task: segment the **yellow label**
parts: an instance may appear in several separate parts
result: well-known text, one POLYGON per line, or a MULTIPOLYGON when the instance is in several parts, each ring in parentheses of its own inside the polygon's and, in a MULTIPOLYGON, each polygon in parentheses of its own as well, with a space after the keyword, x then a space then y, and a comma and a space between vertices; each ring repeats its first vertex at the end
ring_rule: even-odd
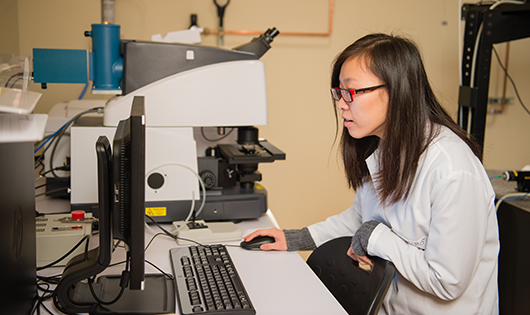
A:
POLYGON ((165 207, 154 207, 150 208, 147 208, 145 209, 146 215, 154 217, 157 216, 166 216, 167 212, 167 208, 165 207))
POLYGON ((258 189, 264 189, 264 188, 261 184, 257 184, 256 182, 255 187, 258 189))

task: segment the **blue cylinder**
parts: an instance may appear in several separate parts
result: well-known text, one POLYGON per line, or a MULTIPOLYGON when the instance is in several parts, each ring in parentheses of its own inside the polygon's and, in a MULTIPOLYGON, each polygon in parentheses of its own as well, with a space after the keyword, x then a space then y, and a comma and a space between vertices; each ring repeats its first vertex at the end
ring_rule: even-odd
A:
POLYGON ((94 75, 91 75, 93 82, 93 93, 103 93, 107 92, 121 94, 121 89, 120 85, 123 71, 123 61, 120 52, 120 26, 112 24, 92 24, 92 29, 89 34, 92 38, 92 55, 90 68, 94 75))

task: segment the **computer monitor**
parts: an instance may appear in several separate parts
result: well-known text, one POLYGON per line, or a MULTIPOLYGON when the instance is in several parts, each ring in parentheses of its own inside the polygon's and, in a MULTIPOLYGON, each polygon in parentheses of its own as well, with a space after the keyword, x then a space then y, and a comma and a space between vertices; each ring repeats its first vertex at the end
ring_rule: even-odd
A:
POLYGON ((160 274, 146 275, 144 271, 145 259, 144 255, 145 197, 145 141, 146 135, 144 107, 144 97, 136 96, 133 100, 130 117, 120 122, 115 133, 112 150, 106 136, 100 136, 96 143, 98 171, 99 236, 100 240, 99 247, 72 258, 66 266, 60 282, 55 290, 54 303, 59 310, 66 313, 82 313, 91 312, 115 314, 124 313, 147 314, 174 312, 175 308, 174 280, 160 274), (109 266, 116 240, 126 243, 127 257, 124 270, 121 275, 99 276, 96 283, 96 276, 109 266))
POLYGON ((144 247, 145 203, 145 130, 144 97, 134 97, 130 117, 126 120, 120 121, 113 140, 113 199, 112 224, 113 238, 123 241, 128 246, 128 257, 130 264, 130 290, 144 289, 144 247))

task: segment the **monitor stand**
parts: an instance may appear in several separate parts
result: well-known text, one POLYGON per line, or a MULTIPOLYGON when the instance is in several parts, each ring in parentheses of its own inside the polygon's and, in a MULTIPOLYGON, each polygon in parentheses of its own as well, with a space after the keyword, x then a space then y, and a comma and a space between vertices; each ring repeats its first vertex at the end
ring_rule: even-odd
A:
MULTIPOLYGON (((172 279, 160 274, 145 274, 145 286, 144 290, 132 290, 126 288, 123 294, 115 303, 108 305, 97 304, 92 296, 88 283, 79 283, 72 292, 73 296, 78 299, 74 302, 79 304, 90 303, 93 305, 90 310, 90 314, 170 314, 175 313, 176 307, 176 300, 175 285, 172 279)), ((119 295, 121 289, 120 285, 121 279, 121 275, 107 275, 98 277, 97 281, 93 285, 94 290, 98 294, 98 298, 103 301, 111 301, 119 295)))
MULTIPOLYGON (((132 290, 126 288, 123 294, 115 303, 107 305, 100 305, 93 296, 89 284, 84 280, 93 277, 105 270, 106 266, 98 263, 99 247, 89 251, 86 256, 81 254, 71 259, 67 265, 53 296, 55 306, 61 311, 65 313, 115 314, 155 314, 174 313, 176 309, 176 296, 174 279, 161 274, 145 274, 144 290, 132 290)), ((101 301, 106 302, 112 301, 118 296, 121 289, 121 275, 100 275, 92 285, 95 294, 101 301)))

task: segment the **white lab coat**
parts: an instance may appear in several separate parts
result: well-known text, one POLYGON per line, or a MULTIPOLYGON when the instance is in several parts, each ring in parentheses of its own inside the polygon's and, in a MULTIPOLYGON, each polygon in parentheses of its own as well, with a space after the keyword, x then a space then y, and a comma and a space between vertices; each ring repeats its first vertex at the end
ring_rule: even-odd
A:
MULTIPOLYGON (((398 272, 393 284, 388 292, 380 314, 425 314, 429 315, 478 314, 498 314, 497 263, 499 248, 498 228, 494 202, 495 194, 488 177, 481 163, 463 141, 448 128, 444 127, 420 159, 414 182, 409 197, 399 203, 384 207, 379 202, 374 187, 378 182, 370 182, 357 189, 351 208, 326 220, 308 227, 317 246, 333 238, 346 235, 353 235, 363 221, 377 220, 383 223, 377 226, 370 237, 367 252, 371 255, 378 256, 393 262, 398 272)), ((377 154, 373 153, 366 161, 371 174, 375 174, 378 169, 377 154)))

